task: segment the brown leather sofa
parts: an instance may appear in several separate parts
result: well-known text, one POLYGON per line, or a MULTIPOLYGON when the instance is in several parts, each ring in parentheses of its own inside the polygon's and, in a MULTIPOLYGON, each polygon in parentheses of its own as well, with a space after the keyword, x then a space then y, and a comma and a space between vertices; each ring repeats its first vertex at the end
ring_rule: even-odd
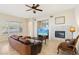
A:
POLYGON ((35 55, 39 53, 40 53, 42 46, 42 42, 38 42, 37 44, 31 43, 28 39, 27 41, 28 37, 24 38, 21 36, 13 35, 11 36, 10 36, 8 40, 9 40, 10 46, 22 55, 35 55))

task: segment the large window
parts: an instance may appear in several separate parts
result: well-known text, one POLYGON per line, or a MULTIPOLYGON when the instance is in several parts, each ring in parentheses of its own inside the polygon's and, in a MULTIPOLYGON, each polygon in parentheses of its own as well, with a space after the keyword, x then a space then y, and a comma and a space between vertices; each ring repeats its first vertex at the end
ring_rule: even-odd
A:
POLYGON ((38 26, 37 33, 39 35, 47 35, 47 37, 49 33, 47 32, 49 32, 48 27, 48 20, 45 20, 41 21, 37 21, 41 24, 36 25, 38 26))
POLYGON ((22 32, 22 28, 21 27, 20 22, 12 21, 0 21, 0 35, 4 35, 4 34, 8 35, 9 34, 18 33, 22 32))

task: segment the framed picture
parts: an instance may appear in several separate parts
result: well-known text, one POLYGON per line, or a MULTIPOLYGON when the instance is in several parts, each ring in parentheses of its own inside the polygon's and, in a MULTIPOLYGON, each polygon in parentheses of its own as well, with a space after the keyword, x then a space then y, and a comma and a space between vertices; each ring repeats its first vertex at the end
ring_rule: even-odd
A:
POLYGON ((55 20, 55 24, 65 24, 65 16, 59 16, 61 17, 56 17, 55 20))

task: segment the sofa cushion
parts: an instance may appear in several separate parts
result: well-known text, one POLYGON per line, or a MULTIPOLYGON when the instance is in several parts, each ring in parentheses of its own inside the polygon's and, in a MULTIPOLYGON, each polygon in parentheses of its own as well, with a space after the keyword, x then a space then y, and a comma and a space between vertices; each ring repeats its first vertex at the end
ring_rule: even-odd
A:
POLYGON ((29 40, 21 38, 19 38, 19 41, 26 44, 30 44, 31 42, 29 40))

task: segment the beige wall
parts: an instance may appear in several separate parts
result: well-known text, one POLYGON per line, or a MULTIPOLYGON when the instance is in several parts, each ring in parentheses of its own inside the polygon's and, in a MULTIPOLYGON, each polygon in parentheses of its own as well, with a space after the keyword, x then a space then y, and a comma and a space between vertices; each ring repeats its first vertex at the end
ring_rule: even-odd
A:
POLYGON ((28 20, 28 35, 30 36, 37 37, 37 21, 30 20, 29 22, 28 20))
MULTIPOLYGON (((77 26, 79 23, 78 22, 79 22, 79 17, 78 16, 79 16, 79 11, 78 11, 79 9, 76 10, 76 12, 75 12, 75 9, 66 10, 58 13, 59 13, 53 14, 54 17, 53 18, 48 18, 49 19, 49 39, 57 39, 57 38, 55 38, 55 30, 65 30, 66 31, 66 38, 71 38, 72 35, 71 35, 71 33, 69 32, 69 30, 68 30, 70 26, 77 26), (65 24, 60 24, 60 25, 57 25, 55 24, 55 17, 59 17, 59 16, 65 16, 65 24), (76 21, 76 19, 78 20, 76 21), (76 13, 76 14, 75 13, 76 13)), ((27 19, 21 18, 20 17, 12 16, 11 15, 2 14, 2 13, 0 13, 0 20, 5 20, 6 21, 7 20, 7 21, 17 21, 17 22, 21 22, 21 25, 23 29, 23 32, 22 33, 20 33, 20 35, 24 35, 25 36, 25 35, 37 36, 37 21, 34 21, 34 22, 33 21, 28 21, 27 19)), ((0 37, 0 40, 5 37, 3 36, 0 37)), ((77 31, 76 31, 77 32, 77 31)), ((59 39, 59 38, 58 39, 59 39)))
MULTIPOLYGON (((74 7, 73 9, 67 10, 62 11, 52 15, 54 17, 50 18, 46 18, 49 19, 49 39, 58 39, 60 38, 55 38, 55 33, 56 29, 58 31, 66 31, 65 35, 66 35, 65 39, 71 39, 72 37, 72 35, 70 31, 69 32, 69 28, 72 26, 75 26, 76 28, 76 32, 74 32, 74 38, 75 38, 77 34, 78 36, 78 30, 79 20, 79 16, 78 18, 79 14, 79 9, 78 7, 76 11, 74 7), (60 17, 61 16, 65 16, 65 24, 55 24, 55 17, 60 17)), ((31 25, 29 25, 29 30, 30 28, 29 32, 32 33, 30 34, 36 36, 37 34, 37 27, 38 25, 36 21, 34 24, 33 23, 33 21, 31 25), (33 29, 33 27, 34 25, 35 29, 33 29)))
POLYGON ((32 21, 29 21, 28 24, 28 34, 29 36, 33 36, 34 32, 33 28, 34 26, 32 21))
POLYGON ((38 21, 37 24, 37 28, 43 27, 42 26, 42 21, 38 21))
MULTIPOLYGON (((17 34, 19 35, 25 35, 23 36, 28 35, 28 23, 27 19, 22 18, 18 17, 5 14, 0 13, 0 21, 4 20, 5 21, 13 21, 20 22, 20 24, 23 30, 22 33, 17 34)), ((4 36, 0 36, 0 42, 3 38, 3 40, 8 39, 6 38, 7 36, 5 34, 4 36)))
MULTIPOLYGON (((66 10, 55 14, 53 15, 54 17, 53 18, 49 18, 49 38, 52 39, 58 39, 60 38, 55 38, 55 31, 57 30, 58 31, 63 30, 61 31, 66 31, 66 35, 65 33, 66 37, 65 39, 70 38, 72 38, 72 35, 70 31, 69 33, 69 27, 74 26, 76 27, 77 25, 75 15, 75 9, 69 9, 71 10, 66 10), (55 17, 60 17, 61 16, 65 16, 65 24, 55 24, 55 17)), ((76 30, 76 32, 77 32, 77 31, 76 30)))

